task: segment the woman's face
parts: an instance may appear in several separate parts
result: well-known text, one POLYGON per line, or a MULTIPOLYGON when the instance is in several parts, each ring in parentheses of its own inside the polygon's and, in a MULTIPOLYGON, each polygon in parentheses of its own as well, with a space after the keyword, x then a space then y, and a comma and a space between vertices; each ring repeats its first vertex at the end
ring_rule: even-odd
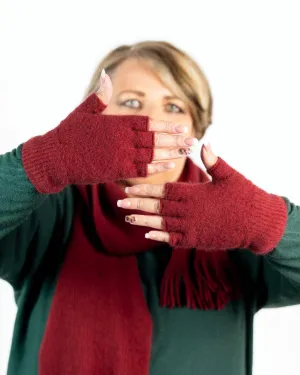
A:
MULTIPOLYGON (((180 99, 173 94, 147 66, 135 59, 128 59, 119 66, 114 72, 112 76, 113 90, 113 95, 107 107, 104 112, 106 114, 129 115, 146 115, 156 120, 160 120, 188 126, 188 135, 194 136, 192 118, 187 105, 180 99)), ((174 159, 175 167, 173 170, 161 173, 144 178, 128 180, 128 184, 149 183, 163 183, 171 181, 176 181, 180 175, 184 166, 185 159, 174 159)))

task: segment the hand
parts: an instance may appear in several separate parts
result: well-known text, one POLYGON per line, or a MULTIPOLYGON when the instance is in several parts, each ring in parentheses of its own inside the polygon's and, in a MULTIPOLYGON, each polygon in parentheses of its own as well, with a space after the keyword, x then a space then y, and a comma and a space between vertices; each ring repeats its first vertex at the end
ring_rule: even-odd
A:
POLYGON ((211 182, 194 184, 188 183, 168 183, 164 185, 137 185, 127 188, 126 192, 134 194, 137 198, 127 198, 117 203, 119 207, 139 210, 158 215, 131 215, 125 219, 131 224, 151 227, 158 230, 148 232, 146 236, 152 240, 167 242, 172 246, 176 246, 209 250, 225 250, 237 248, 247 248, 256 252, 262 253, 272 250, 280 240, 284 232, 287 218, 287 209, 284 200, 280 197, 268 193, 257 187, 238 172, 232 168, 220 158, 213 154, 210 147, 203 147, 201 153, 202 160, 212 178, 211 182))
MULTIPOLYGON (((161 160, 170 160, 188 155, 190 152, 189 146, 192 146, 197 143, 197 139, 190 137, 186 137, 184 134, 188 132, 188 127, 184 125, 170 123, 166 122, 149 120, 149 125, 148 130, 154 133, 154 147, 153 160, 155 163, 148 164, 147 171, 149 175, 165 171, 174 167, 174 163, 170 162, 158 162, 161 160)), ((99 98, 100 102, 107 106, 111 99, 113 89, 110 77, 103 70, 100 79, 100 87, 96 94, 99 98)))
POLYGON ((190 153, 190 146, 194 144, 195 140, 184 135, 188 129, 185 125, 154 121, 146 116, 118 116, 101 114, 112 96, 112 84, 108 75, 102 74, 100 81, 100 90, 86 99, 54 129, 42 136, 32 138, 23 145, 22 156, 24 167, 28 177, 38 191, 46 194, 59 192, 69 185, 80 185, 95 184, 132 178, 145 177, 149 175, 171 169, 175 166, 170 160, 177 158, 184 157, 190 153))

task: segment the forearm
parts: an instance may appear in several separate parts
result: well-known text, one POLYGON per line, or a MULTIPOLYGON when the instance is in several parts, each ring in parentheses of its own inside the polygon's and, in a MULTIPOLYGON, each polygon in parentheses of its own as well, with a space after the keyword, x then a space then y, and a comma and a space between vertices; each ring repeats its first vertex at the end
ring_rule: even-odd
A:
POLYGON ((28 178, 23 167, 21 156, 22 146, 19 146, 17 149, 0 156, 0 236, 0 240, 8 234, 28 218, 33 211, 47 199, 47 195, 43 195, 37 192, 37 191, 28 178))
POLYGON ((277 269, 281 273, 285 275, 299 285, 300 289, 300 207, 292 203, 286 198, 285 198, 288 214, 288 219, 285 231, 283 237, 274 249, 267 256, 273 267, 277 269))

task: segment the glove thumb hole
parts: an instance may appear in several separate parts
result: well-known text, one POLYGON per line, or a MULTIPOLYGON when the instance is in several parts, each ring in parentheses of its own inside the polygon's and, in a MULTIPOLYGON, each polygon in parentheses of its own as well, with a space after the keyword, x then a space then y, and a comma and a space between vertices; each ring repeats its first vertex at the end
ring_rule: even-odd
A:
POLYGON ((212 178, 213 182, 215 182, 228 179, 236 173, 237 172, 222 159, 223 158, 218 157, 216 163, 210 168, 207 171, 212 178))

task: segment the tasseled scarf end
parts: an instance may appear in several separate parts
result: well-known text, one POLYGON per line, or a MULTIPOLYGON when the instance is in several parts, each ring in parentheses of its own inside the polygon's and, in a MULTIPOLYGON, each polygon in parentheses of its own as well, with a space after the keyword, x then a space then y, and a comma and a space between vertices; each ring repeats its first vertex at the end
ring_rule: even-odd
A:
POLYGON ((160 303, 162 307, 172 308, 185 306, 192 309, 211 310, 220 310, 224 308, 230 300, 236 299, 241 296, 241 292, 238 280, 236 268, 230 259, 228 253, 224 251, 213 252, 209 252, 202 250, 175 248, 172 256, 166 269, 161 283, 160 296, 160 303))

